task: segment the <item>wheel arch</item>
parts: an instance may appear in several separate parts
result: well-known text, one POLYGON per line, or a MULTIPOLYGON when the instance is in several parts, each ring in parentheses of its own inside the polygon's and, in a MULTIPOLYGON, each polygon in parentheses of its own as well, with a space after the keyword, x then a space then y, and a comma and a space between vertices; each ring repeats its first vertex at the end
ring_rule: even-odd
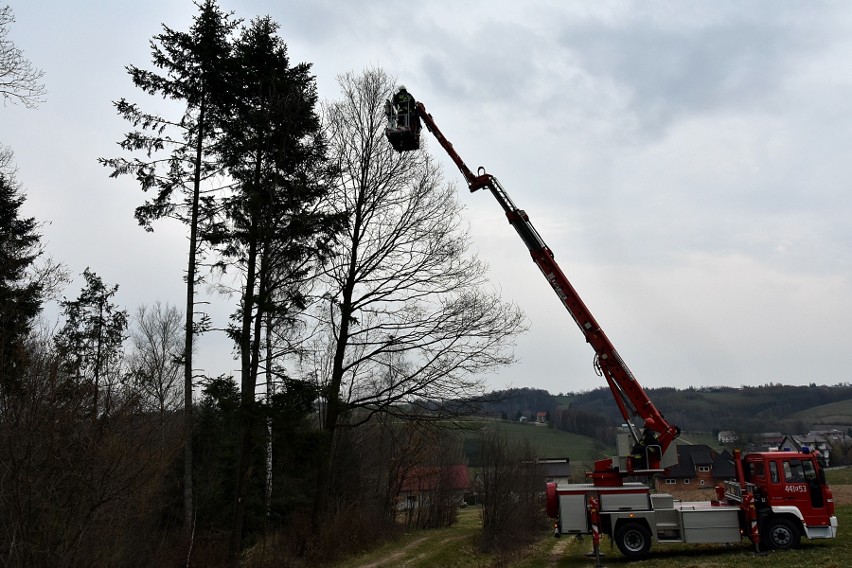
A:
POLYGON ((643 516, 620 516, 616 518, 610 518, 609 535, 610 537, 614 536, 621 526, 625 524, 632 523, 643 525, 651 534, 652 540, 656 540, 655 532, 652 528, 647 518, 643 516))
POLYGON ((762 528, 775 519, 784 519, 790 521, 797 530, 800 536, 807 536, 804 519, 802 514, 798 507, 772 507, 769 513, 761 519, 760 523, 762 528))

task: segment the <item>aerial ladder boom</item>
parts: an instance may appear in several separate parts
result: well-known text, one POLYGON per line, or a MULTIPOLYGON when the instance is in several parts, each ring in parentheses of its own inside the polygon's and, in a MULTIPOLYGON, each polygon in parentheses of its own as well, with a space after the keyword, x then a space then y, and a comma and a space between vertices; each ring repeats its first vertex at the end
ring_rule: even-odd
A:
MULTIPOLYGON (((515 205, 496 178, 480 167, 476 175, 471 171, 440 130, 422 103, 416 101, 414 108, 420 120, 435 137, 462 173, 471 192, 488 189, 503 209, 508 219, 529 250, 531 257, 568 311, 595 352, 594 366, 597 372, 604 377, 613 394, 616 403, 628 427, 632 440, 632 446, 616 465, 611 459, 597 461, 591 476, 596 484, 619 484, 622 476, 655 472, 678 462, 672 443, 680 433, 679 429, 668 422, 651 401, 557 263, 552 252, 532 224, 527 214, 515 205), (644 422, 641 431, 632 423, 637 416, 644 422)), ((388 137, 401 134, 388 128, 388 137)), ((409 147, 417 145, 417 140, 409 141, 409 147)), ((417 136, 420 132, 402 133, 417 136)))

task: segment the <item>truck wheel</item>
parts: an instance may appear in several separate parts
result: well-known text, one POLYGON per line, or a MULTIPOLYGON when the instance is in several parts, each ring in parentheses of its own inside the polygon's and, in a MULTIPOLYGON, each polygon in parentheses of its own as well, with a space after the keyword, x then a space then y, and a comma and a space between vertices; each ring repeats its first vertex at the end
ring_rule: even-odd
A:
POLYGON ((772 549, 783 550, 798 548, 800 543, 800 534, 798 529, 792 521, 784 518, 774 518, 767 521, 765 525, 765 530, 762 536, 768 548, 772 549))
POLYGON ((641 559, 647 556, 651 547, 651 534, 648 528, 643 524, 635 522, 628 522, 620 525, 616 531, 615 536, 615 541, 622 554, 630 560, 636 560, 641 559))

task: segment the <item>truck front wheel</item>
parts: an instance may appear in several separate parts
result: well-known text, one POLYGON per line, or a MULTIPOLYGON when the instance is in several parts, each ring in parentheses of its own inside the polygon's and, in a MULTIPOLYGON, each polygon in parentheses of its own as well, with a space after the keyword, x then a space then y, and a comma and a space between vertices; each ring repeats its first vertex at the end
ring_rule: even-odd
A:
POLYGON ((635 522, 629 522, 620 524, 615 534, 615 541, 622 554, 630 560, 636 560, 644 558, 648 555, 651 547, 651 534, 649 529, 643 524, 635 522))
POLYGON ((798 548, 800 543, 800 532, 791 520, 783 518, 772 518, 765 522, 765 530, 762 538, 769 549, 785 550, 798 548))

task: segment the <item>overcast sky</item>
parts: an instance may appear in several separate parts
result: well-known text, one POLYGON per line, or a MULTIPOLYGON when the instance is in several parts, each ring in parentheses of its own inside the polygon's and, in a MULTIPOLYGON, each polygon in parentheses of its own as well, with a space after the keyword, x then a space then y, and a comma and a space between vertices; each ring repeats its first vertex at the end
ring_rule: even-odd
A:
MULTIPOLYGON (((336 99, 338 74, 380 66, 421 100, 471 169, 485 165, 526 213, 643 387, 835 383, 852 381, 852 6, 845 2, 684 2, 440 0, 418 2, 338 0, 220 0, 220 7, 246 20, 268 14, 279 23, 293 63, 312 62, 322 100, 336 99)), ((115 114, 111 100, 144 100, 123 69, 129 64, 150 69, 149 40, 166 26, 186 31, 198 9, 188 0, 11 1, 16 18, 9 37, 45 75, 47 99, 36 111, 8 105, 0 109, 0 144, 12 147, 28 199, 24 212, 42 221, 49 252, 78 275, 89 266, 109 284, 120 284, 118 302, 130 310, 158 300, 182 306, 185 232, 176 222, 162 221, 151 235, 137 226, 132 211, 144 198, 132 178, 111 179, 95 159, 122 154, 116 144, 129 126, 115 114)), ((588 390, 604 384, 592 371, 593 352, 536 267, 490 193, 468 193, 461 175, 431 138, 426 145, 445 165, 445 179, 457 184, 479 255, 490 265, 492 280, 503 296, 526 310, 531 330, 517 342, 518 364, 488 379, 493 388, 529 386, 557 392, 588 390)), ((212 375, 233 370, 228 342, 205 335, 198 359, 212 375)), ((65 295, 77 297, 80 278, 65 295)))

